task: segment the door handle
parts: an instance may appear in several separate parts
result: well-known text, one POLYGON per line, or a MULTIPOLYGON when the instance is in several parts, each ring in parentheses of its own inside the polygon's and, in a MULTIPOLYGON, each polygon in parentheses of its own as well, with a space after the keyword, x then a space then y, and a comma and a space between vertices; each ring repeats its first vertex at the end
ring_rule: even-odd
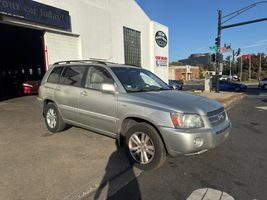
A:
POLYGON ((55 91, 61 91, 61 87, 59 86, 58 85, 55 89, 55 91))
POLYGON ((58 86, 54 89, 57 91, 61 91, 61 87, 58 86))
POLYGON ((85 91, 83 91, 79 94, 81 94, 81 96, 87 96, 87 92, 85 91))

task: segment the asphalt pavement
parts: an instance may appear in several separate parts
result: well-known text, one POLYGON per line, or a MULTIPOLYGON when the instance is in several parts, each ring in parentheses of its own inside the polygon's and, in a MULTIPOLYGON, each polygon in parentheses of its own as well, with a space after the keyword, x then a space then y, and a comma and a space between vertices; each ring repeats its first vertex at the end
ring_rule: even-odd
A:
MULTIPOLYGON (((255 88, 249 90, 246 98, 229 110, 229 115, 233 123, 232 135, 226 143, 215 149, 197 156, 169 158, 163 167, 155 171, 143 172, 134 168, 130 165, 123 149, 117 147, 114 139, 79 128, 73 127, 63 132, 55 134, 50 134, 45 127, 40 108, 35 96, 28 96, 0 102, 0 199, 7 200, 19 199, 23 200, 38 199, 62 199, 66 200, 79 199, 104 199, 108 196, 112 199, 184 199, 197 196, 202 199, 209 198, 213 200, 212 196, 228 197, 230 195, 238 199, 263 199, 266 194, 264 185, 267 185, 267 178, 263 170, 267 168, 265 156, 267 150, 265 130, 266 126, 266 113, 267 97, 265 93, 255 88)), ((240 95, 235 93, 220 93, 221 97, 233 98, 240 95)), ((219 95, 217 94, 203 94, 202 95, 219 95)))

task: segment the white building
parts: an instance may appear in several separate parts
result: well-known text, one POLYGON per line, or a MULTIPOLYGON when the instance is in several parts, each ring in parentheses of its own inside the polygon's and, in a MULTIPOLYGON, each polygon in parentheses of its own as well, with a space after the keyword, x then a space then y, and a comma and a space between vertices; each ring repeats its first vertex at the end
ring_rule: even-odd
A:
POLYGON ((21 1, 15 0, 0 0, 0 31, 0 44, 8 49, 13 45, 13 50, 1 52, 5 59, 0 61, 0 69, 4 74, 10 74, 9 80, 15 77, 11 74, 23 71, 24 76, 29 70, 29 76, 33 76, 35 71, 42 75, 49 65, 57 61, 77 59, 88 59, 92 58, 101 59, 105 59, 112 62, 118 63, 138 65, 150 70, 167 82, 168 78, 168 28, 156 22, 151 21, 149 18, 134 0, 38 0, 34 1, 28 0, 21 1), (14 64, 9 67, 9 61, 13 58, 19 58, 14 60, 14 64))

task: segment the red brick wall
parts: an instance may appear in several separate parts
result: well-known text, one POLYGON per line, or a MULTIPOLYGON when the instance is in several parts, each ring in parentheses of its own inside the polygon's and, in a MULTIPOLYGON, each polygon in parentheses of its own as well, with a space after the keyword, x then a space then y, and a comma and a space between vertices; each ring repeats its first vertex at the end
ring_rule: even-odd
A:
POLYGON ((200 78, 199 75, 199 69, 197 68, 198 69, 194 68, 191 68, 190 70, 192 74, 191 75, 192 79, 195 80, 200 78))
MULTIPOLYGON (((185 81, 186 75, 185 77, 186 69, 176 69, 174 70, 175 72, 175 78, 176 80, 180 80, 184 79, 185 81)), ((190 77, 191 80, 196 80, 200 78, 199 75, 199 69, 191 68, 190 71, 191 72, 190 77)))
POLYGON ((181 80, 185 79, 185 75, 186 69, 175 69, 175 80, 181 80))

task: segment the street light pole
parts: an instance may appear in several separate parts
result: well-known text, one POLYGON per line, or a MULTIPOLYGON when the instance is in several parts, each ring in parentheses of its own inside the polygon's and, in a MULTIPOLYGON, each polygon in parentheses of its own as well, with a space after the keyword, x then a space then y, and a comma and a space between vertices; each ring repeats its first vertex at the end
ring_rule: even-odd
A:
POLYGON ((216 42, 217 51, 216 52, 216 92, 219 93, 219 79, 220 65, 220 61, 221 63, 220 58, 221 58, 220 53, 221 37, 221 29, 222 31, 221 25, 222 15, 222 11, 220 10, 218 10, 218 26, 216 42))
MULTIPOLYGON (((222 30, 234 27, 250 24, 265 21, 267 21, 267 18, 262 18, 248 21, 232 24, 226 25, 222 25, 226 22, 227 22, 241 14, 255 7, 256 5, 264 3, 267 3, 267 0, 263 1, 260 1, 250 5, 238 10, 224 16, 222 16, 222 11, 220 10, 218 10, 218 31, 216 41, 217 50, 216 55, 216 92, 219 92, 219 75, 221 54, 220 53, 221 33, 222 30), (222 19, 224 20, 222 23, 222 19)), ((243 65, 242 56, 241 59, 241 67, 240 76, 242 81, 242 67, 243 69, 242 63, 243 65)), ((251 62, 250 64, 250 71, 251 69, 251 62)), ((251 71, 250 73, 250 78, 251 76, 251 71)))
POLYGON ((262 54, 260 52, 260 58, 259 69, 259 73, 258 77, 260 80, 261 74, 261 67, 262 63, 261 65, 262 60, 261 62, 262 58, 261 59, 262 54))

